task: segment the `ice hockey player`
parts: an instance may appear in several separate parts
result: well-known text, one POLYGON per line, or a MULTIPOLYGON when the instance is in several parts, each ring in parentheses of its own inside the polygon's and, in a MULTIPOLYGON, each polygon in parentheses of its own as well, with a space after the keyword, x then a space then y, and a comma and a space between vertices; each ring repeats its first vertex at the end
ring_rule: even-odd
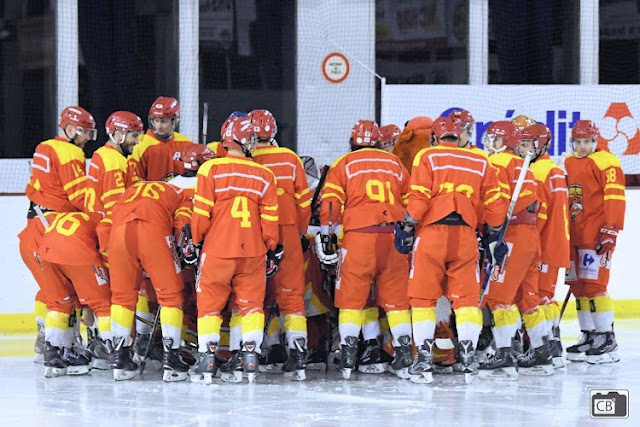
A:
POLYGON ((607 291, 612 258, 618 233, 624 227, 625 202, 625 179, 621 168, 619 159, 608 151, 596 149, 598 130, 595 124, 588 120, 578 120, 572 130, 572 144, 574 153, 564 163, 567 173, 569 188, 569 210, 571 218, 570 234, 571 238, 571 268, 567 276, 567 280, 576 299, 576 308, 578 312, 578 319, 583 335, 578 343, 567 348, 567 359, 574 361, 586 361, 592 364, 619 362, 618 348, 613 329, 614 305, 607 291))
MULTIPOLYGON (((479 280, 477 273, 478 250, 475 229, 478 222, 477 213, 480 202, 484 205, 485 221, 490 227, 490 238, 497 236, 499 227, 506 217, 507 205, 499 187, 496 174, 486 157, 461 147, 460 128, 456 120, 449 118, 438 118, 432 125, 432 147, 424 149, 417 154, 414 160, 410 184, 410 195, 403 221, 397 221, 395 228, 395 247, 402 253, 414 252, 409 277, 408 293, 411 303, 414 340, 417 346, 417 356, 409 371, 412 381, 418 383, 432 383, 434 337, 436 322, 436 302, 443 292, 451 299, 457 322, 459 357, 467 383, 473 379, 474 367, 474 352, 481 327, 481 314, 478 308, 479 280), (444 291, 442 285, 446 277, 446 285, 444 291), (416 224, 421 226, 416 234, 416 224)), ((505 252, 503 245, 497 245, 493 258, 495 263, 501 263, 505 252)))
POLYGON ((396 353, 391 366, 400 377, 407 378, 407 369, 411 364, 411 330, 409 304, 406 291, 409 266, 407 257, 393 250, 393 223, 401 220, 408 191, 409 174, 398 158, 393 154, 374 148, 378 141, 379 133, 378 125, 373 121, 360 119, 351 130, 350 146, 351 152, 337 159, 330 168, 322 191, 321 222, 321 231, 316 237, 316 253, 321 262, 331 266, 339 262, 335 288, 335 306, 339 308, 340 353, 338 367, 345 379, 349 378, 356 364, 358 338, 360 334, 364 309, 374 280, 377 288, 377 305, 385 309, 396 353), (335 231, 329 226, 341 221, 344 237, 338 255, 334 250, 335 231))
POLYGON ((185 171, 178 162, 174 163, 174 159, 178 158, 181 151, 185 148, 185 144, 192 144, 190 139, 176 131, 180 120, 180 110, 178 101, 171 97, 158 97, 151 106, 149 113, 149 128, 142 138, 139 144, 135 146, 131 157, 129 161, 138 178, 145 181, 160 181, 170 173, 181 174, 185 171))
POLYGON ((248 113, 239 111, 233 111, 225 121, 221 127, 221 136, 219 141, 212 141, 207 143, 207 147, 211 149, 215 154, 217 158, 225 157, 228 151, 223 147, 221 142, 223 138, 222 136, 230 120, 232 120, 237 117, 244 118, 248 116, 248 113))
MULTIPOLYGON (((255 143, 255 137, 251 120, 237 118, 229 123, 222 142, 228 153, 227 157, 207 161, 198 171, 192 226, 194 245, 202 245, 199 257, 199 276, 196 283, 198 312, 198 340, 201 364, 213 358, 220 341, 222 318, 221 314, 233 289, 235 308, 241 312, 242 346, 220 370, 222 380, 230 382, 241 382, 243 372, 237 370, 241 365, 250 382, 255 381, 265 319, 263 309, 266 276, 276 273, 283 250, 279 245, 277 188, 274 174, 267 168, 250 159, 255 143)), ((207 383, 215 372, 211 363, 211 371, 201 371, 207 383)))
MULTIPOLYGON (((27 225, 18 236, 20 240, 19 248, 23 261, 33 275, 37 283, 41 284, 41 268, 34 256, 38 248, 38 243, 46 226, 39 215, 50 211, 60 212, 83 211, 86 191, 85 160, 83 149, 87 142, 96 138, 95 120, 89 112, 79 106, 68 106, 61 112, 59 123, 59 135, 51 139, 39 143, 35 151, 32 164, 32 173, 25 191, 30 204, 27 214, 27 225), (45 226, 39 229, 38 224, 45 226)), ((44 332, 47 300, 44 292, 39 291, 35 298, 35 310, 38 329, 38 335, 34 348, 36 355, 34 361, 42 363, 44 353, 44 332)))
MULTIPOLYGON (((540 373, 546 375, 553 374, 546 324, 545 315, 539 306, 538 285, 538 265, 540 258, 540 239, 537 224, 546 220, 546 205, 541 205, 536 182, 532 173, 528 168, 504 240, 509 245, 508 262, 509 269, 503 272, 501 266, 491 271, 490 290, 484 299, 493 316, 493 333, 497 352, 484 363, 480 364, 479 369, 493 371, 500 368, 509 378, 517 378, 511 338, 516 334, 518 320, 521 314, 531 341, 530 350, 517 361, 522 373, 540 373)), ((507 201, 511 199, 524 163, 523 157, 530 151, 533 156, 534 148, 530 141, 522 141, 522 135, 512 123, 505 121, 496 121, 487 129, 487 138, 490 163, 497 172, 502 195, 507 201)))
MULTIPOLYGON (((448 117, 458 121, 460 126, 461 133, 460 134, 460 146, 467 147, 467 144, 470 144, 471 137, 473 136, 473 128, 475 125, 475 120, 471 114, 468 110, 453 110, 448 117)), ((475 147, 475 144, 472 145, 475 147)))
POLYGON ((47 307, 45 341, 45 376, 50 377, 68 374, 73 375, 88 373, 90 367, 101 369, 109 369, 109 359, 111 348, 110 291, 108 277, 99 253, 96 226, 103 216, 99 213, 68 212, 48 215, 47 219, 50 223, 43 235, 37 254, 45 278, 42 284, 48 299, 47 307), (91 352, 80 350, 75 344, 74 330, 76 319, 75 307, 78 303, 89 307, 97 315, 97 330, 90 347, 91 352))
POLYGON ((380 138, 379 136, 378 148, 391 153, 395 145, 396 141, 399 136, 401 132, 398 126, 394 124, 379 127, 380 138))
POLYGON ((538 194, 541 198, 542 206, 546 205, 546 217, 537 223, 537 227, 540 232, 541 256, 539 268, 538 291, 540 298, 540 306, 544 311, 547 324, 547 334, 550 344, 550 351, 554 367, 559 368, 564 366, 562 355, 563 350, 560 338, 560 308, 554 298, 560 268, 569 268, 570 239, 569 230, 568 193, 566 178, 563 172, 547 153, 547 148, 552 138, 551 132, 544 124, 533 124, 522 131, 522 142, 529 146, 523 146, 523 151, 529 149, 535 150, 535 155, 530 166, 537 183, 538 194))
POLYGON ((304 261, 301 242, 306 239, 306 233, 311 215, 311 196, 306 177, 303 163, 296 153, 287 148, 273 146, 272 142, 277 134, 277 125, 274 116, 267 110, 252 110, 247 118, 251 121, 257 140, 256 148, 252 154, 253 159, 258 163, 270 169, 276 177, 278 194, 279 243, 284 249, 284 255, 279 266, 278 273, 271 278, 274 287, 280 315, 284 316, 284 324, 288 353, 288 358, 282 368, 287 378, 295 380, 304 380, 307 354, 307 328, 303 296, 305 287, 304 261))
POLYGON ((183 283, 180 264, 174 239, 174 215, 176 210, 190 199, 193 193, 164 182, 154 182, 140 181, 127 189, 113 210, 113 223, 109 243, 109 261, 112 297, 111 315, 114 344, 114 356, 111 364, 115 380, 126 380, 135 377, 137 364, 131 360, 131 333, 138 294, 138 288, 144 270, 149 276, 160 306, 160 319, 163 341, 163 359, 162 364, 164 381, 181 381, 187 378, 188 364, 183 360, 179 350, 183 323, 183 283))

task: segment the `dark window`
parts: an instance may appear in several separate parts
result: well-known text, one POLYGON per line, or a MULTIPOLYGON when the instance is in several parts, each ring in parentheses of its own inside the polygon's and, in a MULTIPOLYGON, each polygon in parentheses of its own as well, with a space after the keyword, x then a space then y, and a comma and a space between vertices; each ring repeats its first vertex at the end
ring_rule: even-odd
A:
POLYGON ((599 0, 599 83, 604 84, 640 84, 640 0, 599 0))

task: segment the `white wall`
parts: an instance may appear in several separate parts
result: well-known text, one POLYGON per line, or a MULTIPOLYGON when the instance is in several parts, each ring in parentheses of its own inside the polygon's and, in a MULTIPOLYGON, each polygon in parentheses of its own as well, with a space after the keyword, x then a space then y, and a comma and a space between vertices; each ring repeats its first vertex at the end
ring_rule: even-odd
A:
MULTIPOLYGON (((33 312, 33 299, 38 288, 32 276, 23 263, 19 253, 18 240, 17 235, 26 224, 26 213, 28 202, 26 196, 0 196, 0 210, 3 214, 3 220, 0 229, 0 271, 2 275, 0 282, 0 313, 26 313, 33 312)), ((638 278, 638 260, 635 256, 637 249, 636 245, 640 238, 640 221, 633 221, 629 219, 640 217, 640 190, 627 190, 626 228, 620 235, 611 274, 610 291, 613 298, 620 299, 640 299, 640 289, 638 278)), ((562 300, 566 293, 567 288, 563 286, 557 289, 557 299, 562 300)))

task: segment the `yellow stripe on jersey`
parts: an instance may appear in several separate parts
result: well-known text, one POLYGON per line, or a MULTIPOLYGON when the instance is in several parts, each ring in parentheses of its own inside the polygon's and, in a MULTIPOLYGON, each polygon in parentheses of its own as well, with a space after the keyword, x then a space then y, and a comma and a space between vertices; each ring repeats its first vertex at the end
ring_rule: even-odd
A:
POLYGON ((214 207, 214 202, 200 195, 195 195, 194 200, 198 202, 200 202, 206 205, 214 207))
POLYGON ((83 175, 79 177, 67 183, 67 184, 63 186, 63 188, 65 191, 74 186, 78 184, 87 180, 86 176, 84 175, 83 175))
POLYGON ((204 216, 208 218, 210 218, 210 214, 209 212, 204 210, 197 207, 193 207, 195 208, 193 210, 194 214, 199 214, 204 216))

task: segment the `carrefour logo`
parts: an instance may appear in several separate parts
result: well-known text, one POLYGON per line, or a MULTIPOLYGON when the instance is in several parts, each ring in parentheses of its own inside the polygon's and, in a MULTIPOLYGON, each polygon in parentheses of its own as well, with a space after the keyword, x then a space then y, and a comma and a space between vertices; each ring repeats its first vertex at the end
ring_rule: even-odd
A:
POLYGON ((583 259, 583 263, 582 261, 583 266, 587 267, 595 262, 595 259, 587 253, 588 254, 584 254, 583 259))

